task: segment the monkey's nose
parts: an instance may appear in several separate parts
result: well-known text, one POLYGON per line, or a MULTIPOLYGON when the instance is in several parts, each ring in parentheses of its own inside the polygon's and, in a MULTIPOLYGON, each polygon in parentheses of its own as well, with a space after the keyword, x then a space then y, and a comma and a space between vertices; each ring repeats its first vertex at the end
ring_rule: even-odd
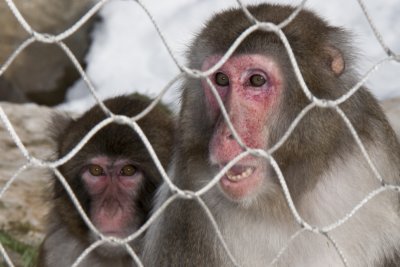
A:
POLYGON ((235 139, 233 134, 228 127, 225 127, 225 129, 223 131, 222 137, 223 136, 225 140, 231 141, 235 139))

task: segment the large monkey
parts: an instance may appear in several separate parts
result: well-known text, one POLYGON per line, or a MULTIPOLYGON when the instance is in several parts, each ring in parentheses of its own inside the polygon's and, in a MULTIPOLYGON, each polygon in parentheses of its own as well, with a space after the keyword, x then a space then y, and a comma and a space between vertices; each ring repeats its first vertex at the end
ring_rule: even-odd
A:
MULTIPOLYGON (((128 126, 113 123, 102 129, 70 160, 59 168, 73 190, 84 209, 94 225, 105 235, 123 238, 135 232, 147 219, 154 193, 161 181, 161 177, 147 150, 138 135, 128 126)), ((63 186, 58 180, 54 178, 53 191, 53 205, 49 218, 48 232, 40 251, 38 266, 43 267, 70 267, 86 248, 98 238, 86 225, 73 204, 63 186)), ((170 157, 173 139, 173 126, 172 115, 166 107, 158 105, 147 115, 137 122, 153 146, 163 166, 167 167, 170 157)), ((55 140, 58 145, 58 156, 62 157, 72 150, 94 126, 107 117, 98 105, 88 111, 76 120, 57 120, 53 126, 59 132, 55 136, 55 140)), ((134 266, 133 261, 124 248, 107 244, 93 251, 79 266, 112 266, 121 267, 134 266)), ((105 105, 115 114, 125 115, 131 117, 142 111, 151 103, 149 99, 140 95, 118 97, 105 101, 105 105)), ((138 252, 140 241, 130 244, 138 252)))
MULTIPOLYGON (((335 110, 327 108, 315 108, 305 116, 286 142, 272 154, 283 173, 295 206, 304 220, 313 226, 326 226, 342 218, 373 190, 379 188, 381 184, 370 168, 345 123, 335 110)), ((310 102, 299 85, 283 44, 275 34, 259 30, 249 36, 222 67, 209 76, 217 90, 236 130, 245 145, 251 148, 270 149, 283 135, 296 117, 310 102)), ((224 175, 216 185, 202 197, 214 216, 229 249, 240 266, 267 266, 288 243, 292 235, 301 229, 288 207, 275 171, 266 159, 250 155, 242 159, 224 175)), ((229 129, 207 82, 203 80, 187 78, 182 87, 182 108, 180 113, 174 165, 171 171, 177 186, 184 190, 198 190, 204 186, 228 163, 243 151, 229 129)), ((358 80, 348 34, 340 28, 332 27, 312 12, 303 9, 292 22, 283 29, 293 50, 306 84, 317 98, 337 99, 355 85, 358 80)), ((148 231, 145 238, 144 266, 233 266, 205 212, 195 200, 180 199, 171 204, 148 231)), ((400 229, 399 196, 397 192, 387 191, 372 199, 344 224, 329 233, 340 249, 349 266, 355 267, 376 266, 400 266, 400 229)), ((348 115, 372 160, 386 183, 398 184, 400 177, 400 146, 376 99, 363 87, 339 107, 348 115)), ((188 53, 189 68, 208 70, 217 62, 239 36, 252 24, 241 9, 231 9, 214 16, 195 39, 188 53)), ((344 266, 334 245, 326 237, 309 232, 304 232, 292 242, 277 262, 277 266, 299 266, 303 267, 344 266)), ((281 23, 295 10, 288 6, 262 4, 248 8, 258 21, 281 23)), ((156 206, 160 206, 171 194, 167 185, 162 185, 156 206)))

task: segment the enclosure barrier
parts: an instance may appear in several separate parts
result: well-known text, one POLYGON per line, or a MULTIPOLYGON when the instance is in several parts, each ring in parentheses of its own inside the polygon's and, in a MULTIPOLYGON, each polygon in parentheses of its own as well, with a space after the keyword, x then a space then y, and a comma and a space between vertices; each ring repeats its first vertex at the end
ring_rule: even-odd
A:
MULTIPOLYGON (((47 168, 53 171, 68 193, 80 215, 91 231, 98 236, 99 240, 90 245, 74 262, 73 267, 75 267, 92 251, 103 244, 109 242, 124 246, 138 266, 144 266, 136 253, 128 244, 146 230, 163 211, 177 198, 195 199, 205 211, 221 243, 235 266, 239 266, 227 246, 217 223, 201 197, 216 184, 226 171, 242 158, 250 154, 258 157, 262 157, 268 160, 277 174, 289 208, 300 228, 297 232, 292 235, 289 241, 269 264, 272 266, 276 264, 294 240, 307 231, 324 236, 333 245, 340 257, 344 266, 348 266, 347 259, 339 244, 331 237, 330 232, 346 222, 353 216, 368 202, 376 196, 387 190, 400 191, 400 187, 388 184, 380 174, 372 161, 352 124, 339 105, 351 97, 381 65, 389 61, 400 62, 400 55, 393 52, 385 42, 376 27, 362 0, 357 0, 386 56, 365 73, 360 81, 345 94, 336 100, 319 99, 313 95, 307 86, 303 78, 290 45, 282 29, 293 20, 303 8, 307 0, 303 0, 289 17, 278 25, 265 21, 258 21, 240 0, 235 0, 253 25, 243 32, 214 66, 205 72, 189 68, 178 61, 153 16, 142 0, 130 0, 140 6, 150 19, 173 60, 180 70, 179 74, 166 84, 152 103, 138 115, 132 118, 125 116, 113 114, 97 96, 94 86, 74 55, 64 41, 68 37, 73 34, 85 23, 99 11, 109 0, 100 0, 83 16, 74 25, 57 35, 36 32, 24 18, 12 0, 4 0, 21 25, 30 35, 10 56, 0 69, 0 77, 21 52, 34 42, 39 42, 58 45, 64 51, 78 71, 85 82, 91 94, 108 117, 99 123, 65 156, 54 161, 47 161, 32 156, 25 147, 13 127, 8 117, 0 104, 0 118, 18 148, 26 159, 26 163, 18 169, 0 190, 0 199, 21 173, 29 167, 47 168), (126 124, 136 131, 144 143, 161 174, 173 193, 171 197, 156 211, 142 227, 128 237, 121 239, 102 235, 91 222, 64 177, 57 168, 70 159, 101 129, 111 123, 126 124), (288 138, 295 128, 309 111, 316 107, 333 109, 341 116, 355 140, 362 154, 382 186, 371 192, 350 211, 343 217, 331 224, 323 227, 317 227, 310 224, 301 217, 293 202, 284 177, 279 166, 272 155, 288 138), (310 102, 297 116, 281 139, 268 150, 252 149, 245 145, 233 127, 220 97, 208 76, 222 66, 229 58, 243 41, 252 33, 257 30, 261 30, 275 33, 281 40, 285 47, 299 83, 310 102), (225 120, 233 135, 244 151, 221 170, 206 186, 195 192, 182 190, 173 183, 162 166, 152 146, 136 121, 148 114, 161 99, 167 90, 178 80, 185 76, 206 80, 218 102, 225 120)), ((0 242, 0 252, 8 266, 15 266, 3 246, 0 242)))

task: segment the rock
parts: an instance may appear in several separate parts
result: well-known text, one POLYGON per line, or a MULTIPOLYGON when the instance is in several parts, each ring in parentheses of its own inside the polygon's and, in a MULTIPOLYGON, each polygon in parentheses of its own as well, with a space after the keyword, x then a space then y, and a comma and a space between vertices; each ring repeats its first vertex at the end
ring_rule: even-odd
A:
MULTIPOLYGON (((0 229, 5 230, 19 240, 32 244, 38 244, 43 237, 44 221, 48 208, 46 201, 49 187, 49 174, 48 170, 36 168, 28 168, 20 174, 5 193, 0 200, 0 229)), ((47 124, 50 120, 50 117, 55 111, 51 109, 31 104, 18 105, 5 103, 0 104, 8 116, 17 133, 25 146, 32 155, 40 159, 47 159, 51 157, 54 152, 54 146, 48 138, 47 130, 47 124)), ((1 120, 0 127, 0 164, 0 188, 3 188, 6 182, 15 174, 17 170, 27 162, 27 160, 16 146, 10 135, 5 128, 4 124, 1 120)))
POLYGON ((0 80, 0 99, 15 103, 24 103, 28 102, 28 100, 24 94, 24 93, 17 89, 11 84, 3 77, 1 75, 0 80))
MULTIPOLYGON (((0 101, 10 101, 19 102, 27 100, 46 105, 55 105, 60 103, 64 100, 66 91, 80 76, 70 60, 57 44, 47 44, 35 42, 25 49, 10 66, 0 78, 7 82, 0 82, 0 101), (17 91, 18 93, 10 95, 8 91, 17 91), (15 98, 16 95, 22 97, 15 98)), ((75 23, 92 6, 93 0, 83 0, 79 1, 73 0, 56 1, 38 0, 13 0, 28 23, 37 31, 42 33, 59 34, 75 23)), ((0 66, 6 61, 22 42, 26 40, 29 36, 19 23, 5 1, 0 1, 0 38, 1 42, 0 51, 0 66)), ((90 42, 89 32, 92 27, 94 18, 65 40, 65 41, 80 63, 84 65, 84 57, 88 49, 90 42)))

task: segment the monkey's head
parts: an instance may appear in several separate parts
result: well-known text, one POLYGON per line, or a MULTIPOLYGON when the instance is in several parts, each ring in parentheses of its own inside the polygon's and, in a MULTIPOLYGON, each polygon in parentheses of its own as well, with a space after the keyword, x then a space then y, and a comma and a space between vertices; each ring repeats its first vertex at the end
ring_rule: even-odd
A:
MULTIPOLYGON (((119 237, 125 237, 131 234, 143 224, 149 212, 153 195, 156 189, 161 182, 161 177, 149 153, 141 140, 130 126, 113 123, 106 126, 93 136, 89 141, 74 157, 59 168, 74 192, 85 211, 93 223, 103 234, 119 237)), ((162 164, 166 168, 170 159, 173 137, 173 124, 171 114, 167 108, 159 105, 138 122, 139 125, 149 140, 162 164)), ((71 151, 95 125, 107 117, 97 104, 78 119, 65 121, 55 120, 55 128, 64 129, 54 136, 58 146, 58 156, 62 157, 71 151), (62 127, 60 123, 67 126, 62 127)), ((55 209, 63 223, 69 228, 70 232, 80 239, 87 241, 91 235, 85 223, 81 218, 61 183, 55 178, 54 189, 55 209)), ((150 104, 150 100, 139 95, 118 97, 103 102, 115 114, 132 117, 138 114, 150 104)))
MULTIPOLYGON (((239 136, 246 146, 265 150, 273 146, 283 135, 296 117, 310 102, 301 88, 283 43, 275 33, 258 30, 249 35, 239 46, 225 64, 209 76, 211 82, 215 87, 239 136)), ((352 65, 353 58, 346 34, 342 29, 331 26, 314 14, 303 9, 292 22, 282 29, 293 51, 307 86, 317 98, 336 99, 345 93, 356 82, 356 75, 352 65)), ((287 141, 273 155, 283 172, 293 196, 299 195, 314 184, 316 178, 323 170, 329 157, 336 154, 342 147, 341 143, 335 142, 336 135, 351 139, 350 135, 341 133, 345 128, 341 119, 333 110, 318 108, 311 111, 296 128, 287 141)), ((187 78, 183 86, 183 103, 180 121, 182 136, 182 147, 192 147, 185 157, 190 158, 189 152, 200 148, 204 161, 209 163, 209 168, 214 170, 214 174, 244 151, 233 136, 222 115, 220 108, 208 82, 204 79, 187 78)), ((252 25, 241 9, 231 9, 214 16, 194 40, 187 54, 190 67, 206 71, 216 64, 241 34, 252 25)), ((266 159, 250 155, 242 159, 221 178, 219 187, 227 199, 240 202, 249 201, 272 192, 280 191, 276 174, 266 159)), ((278 24, 286 19, 295 9, 291 7, 262 4, 257 6, 250 6, 249 11, 261 22, 270 22, 278 24)), ((346 111, 351 106, 355 106, 357 110, 350 113, 351 120, 358 120, 368 107, 359 101, 366 93, 362 89, 348 101, 340 106, 346 111)))

